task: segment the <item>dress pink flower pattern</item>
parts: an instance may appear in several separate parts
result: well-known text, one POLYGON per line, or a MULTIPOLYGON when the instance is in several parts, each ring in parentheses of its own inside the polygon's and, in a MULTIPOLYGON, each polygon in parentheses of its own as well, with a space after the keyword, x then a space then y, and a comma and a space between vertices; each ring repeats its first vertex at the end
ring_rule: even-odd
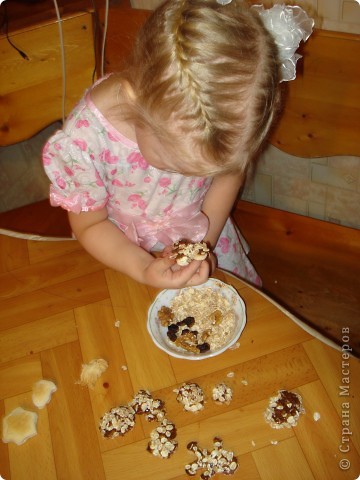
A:
MULTIPOLYGON (((50 191, 50 203, 76 213, 83 211, 93 211, 107 207, 109 219, 133 241, 146 250, 160 250, 177 240, 184 238, 194 241, 200 241, 205 237, 208 227, 208 219, 201 211, 202 203, 212 181, 210 177, 188 177, 180 174, 161 171, 148 164, 139 151, 137 144, 120 134, 92 103, 89 90, 70 115, 63 129, 56 132, 45 145, 43 151, 43 162, 44 168, 51 182, 50 191)), ((232 272, 258 286, 262 283, 247 256, 248 246, 232 221, 228 219, 214 251, 217 257, 219 267, 232 272)))

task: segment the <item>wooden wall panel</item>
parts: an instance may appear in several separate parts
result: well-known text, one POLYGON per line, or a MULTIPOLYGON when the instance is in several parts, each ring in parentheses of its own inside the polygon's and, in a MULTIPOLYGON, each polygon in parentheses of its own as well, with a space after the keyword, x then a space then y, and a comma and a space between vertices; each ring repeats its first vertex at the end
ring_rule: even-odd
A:
MULTIPOLYGON (((54 22, 11 35, 12 42, 28 56, 29 60, 22 58, 18 52, 12 47, 4 35, 0 40, 0 145, 7 145, 21 141, 30 137, 54 121, 62 118, 62 64, 58 25, 54 22)), ((84 90, 91 84, 93 72, 95 67, 92 13, 87 12, 64 18, 62 23, 65 48, 66 74, 66 115, 72 109, 81 96, 84 90)))

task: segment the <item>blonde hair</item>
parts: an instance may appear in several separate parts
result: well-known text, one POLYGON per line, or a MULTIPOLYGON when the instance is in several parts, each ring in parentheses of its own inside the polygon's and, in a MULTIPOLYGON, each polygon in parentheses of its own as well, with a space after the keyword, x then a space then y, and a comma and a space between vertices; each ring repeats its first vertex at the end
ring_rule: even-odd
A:
POLYGON ((140 31, 127 68, 122 75, 132 86, 136 99, 132 113, 136 122, 149 127, 166 142, 174 144, 174 131, 183 133, 191 137, 192 144, 198 146, 203 156, 207 158, 215 173, 245 170, 265 139, 272 122, 279 98, 279 70, 276 47, 270 35, 265 29, 257 13, 242 1, 234 0, 224 7, 213 0, 167 0, 153 12, 140 31))

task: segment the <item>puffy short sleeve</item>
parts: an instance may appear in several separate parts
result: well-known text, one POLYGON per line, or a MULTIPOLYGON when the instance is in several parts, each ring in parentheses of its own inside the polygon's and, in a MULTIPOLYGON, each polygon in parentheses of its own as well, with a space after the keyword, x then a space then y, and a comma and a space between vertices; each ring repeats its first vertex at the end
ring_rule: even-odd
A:
POLYGON ((100 163, 96 162, 93 151, 93 146, 89 144, 89 137, 83 136, 69 135, 61 129, 55 133, 46 143, 43 150, 43 163, 45 171, 51 182, 50 191, 50 203, 54 206, 60 206, 69 211, 76 213, 83 211, 93 211, 101 209, 106 205, 108 198, 108 194, 102 178, 103 174, 100 163))

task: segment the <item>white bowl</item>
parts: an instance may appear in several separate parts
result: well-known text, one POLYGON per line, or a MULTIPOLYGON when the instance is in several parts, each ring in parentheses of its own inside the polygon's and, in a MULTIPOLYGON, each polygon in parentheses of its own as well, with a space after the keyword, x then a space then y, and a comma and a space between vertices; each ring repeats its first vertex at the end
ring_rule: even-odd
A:
POLYGON ((158 318, 158 311, 163 306, 169 306, 173 298, 180 293, 180 289, 164 290, 159 293, 149 309, 148 313, 147 328, 154 343, 162 350, 173 357, 190 360, 201 360, 219 355, 235 344, 238 340, 246 324, 246 311, 244 301, 233 287, 222 282, 216 279, 210 279, 202 285, 190 288, 199 289, 209 287, 216 291, 220 292, 234 307, 235 319, 235 325, 232 333, 225 344, 220 348, 202 353, 194 353, 180 348, 168 339, 167 334, 167 327, 162 326, 158 318))

